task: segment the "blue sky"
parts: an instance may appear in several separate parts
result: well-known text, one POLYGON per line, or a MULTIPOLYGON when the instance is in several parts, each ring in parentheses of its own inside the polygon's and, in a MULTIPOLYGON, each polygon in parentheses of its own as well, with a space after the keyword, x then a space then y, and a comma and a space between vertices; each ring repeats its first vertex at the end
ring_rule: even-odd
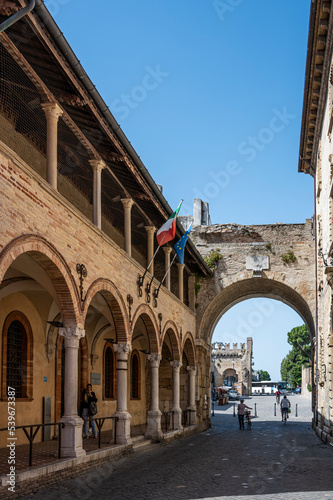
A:
MULTIPOLYGON (((163 186, 164 195, 172 207, 176 207, 180 199, 184 199, 182 215, 192 213, 193 197, 199 197, 209 202, 212 223, 262 224, 280 222, 288 223, 303 222, 313 214, 313 179, 298 172, 298 161, 310 0, 145 0, 96 0, 92 9, 90 0, 45 0, 46 4, 84 67, 156 182, 163 186)), ((273 339, 291 329, 295 324, 289 326, 281 324, 279 331, 275 327, 270 329, 273 339)), ((283 316, 286 306, 280 304, 276 306, 283 316)))

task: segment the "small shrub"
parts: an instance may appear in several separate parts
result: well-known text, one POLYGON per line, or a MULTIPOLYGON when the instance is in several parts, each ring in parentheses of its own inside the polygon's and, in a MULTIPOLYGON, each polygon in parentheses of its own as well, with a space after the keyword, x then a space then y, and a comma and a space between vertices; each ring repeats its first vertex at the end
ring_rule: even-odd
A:
POLYGON ((282 260, 285 264, 290 263, 294 263, 296 261, 296 257, 293 251, 291 250, 287 250, 289 251, 285 254, 282 254, 281 257, 282 260))
POLYGON ((310 392, 312 392, 312 385, 310 384, 307 385, 307 390, 310 392))
POLYGON ((217 262, 222 259, 222 255, 218 252, 216 250, 212 250, 208 256, 204 257, 204 259, 210 269, 216 269, 217 265, 217 262))

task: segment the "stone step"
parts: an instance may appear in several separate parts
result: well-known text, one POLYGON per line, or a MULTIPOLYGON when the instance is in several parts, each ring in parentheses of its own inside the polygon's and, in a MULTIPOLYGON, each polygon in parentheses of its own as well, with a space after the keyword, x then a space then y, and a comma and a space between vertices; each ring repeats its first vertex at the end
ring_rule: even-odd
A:
POLYGON ((150 439, 145 439, 145 437, 143 436, 136 436, 132 438, 133 446, 133 451, 147 447, 153 445, 153 441, 150 439))

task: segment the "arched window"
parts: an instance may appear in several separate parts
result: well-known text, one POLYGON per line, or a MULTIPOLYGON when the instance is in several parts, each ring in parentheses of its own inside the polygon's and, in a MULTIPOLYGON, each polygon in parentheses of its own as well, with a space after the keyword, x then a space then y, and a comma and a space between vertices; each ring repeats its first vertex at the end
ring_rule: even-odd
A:
POLYGON ((139 355, 137 351, 133 351, 131 359, 131 399, 140 399, 140 360, 139 355))
POLYGON ((32 333, 30 324, 27 319, 22 313, 15 311, 8 316, 5 321, 3 330, 2 371, 2 397, 4 400, 7 396, 7 387, 15 388, 15 396, 17 399, 28 398, 32 398, 32 341, 32 333))
POLYGON ((104 376, 103 395, 103 399, 115 399, 116 388, 115 363, 115 358, 111 343, 106 343, 104 351, 104 376))

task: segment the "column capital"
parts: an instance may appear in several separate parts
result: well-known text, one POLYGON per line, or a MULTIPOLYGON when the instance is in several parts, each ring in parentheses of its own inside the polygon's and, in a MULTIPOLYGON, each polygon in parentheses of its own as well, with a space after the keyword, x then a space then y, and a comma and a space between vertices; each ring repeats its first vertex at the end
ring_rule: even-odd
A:
POLYGON ((150 354, 148 355, 148 359, 150 362, 152 367, 156 367, 158 368, 160 364, 161 358, 162 360, 162 355, 160 354, 150 354))
POLYGON ((116 354, 117 352, 117 359, 123 361, 127 361, 128 357, 132 350, 132 345, 127 343, 120 343, 116 344, 113 344, 113 349, 116 354))
POLYGON ((185 266, 185 264, 180 264, 179 262, 176 264, 179 270, 182 271, 183 271, 183 270, 185 266))
POLYGON ((90 162, 89 163, 93 169, 94 170, 98 171, 96 172, 101 172, 106 166, 105 162, 101 159, 92 159, 88 161, 90 162))
POLYGON ((78 327, 63 327, 59 328, 59 335, 64 337, 65 347, 69 347, 78 348, 79 346, 79 340, 83 337, 85 336, 85 330, 82 329, 78 327))
POLYGON ((175 361, 171 361, 170 364, 173 369, 174 370, 178 370, 176 371, 180 370, 181 366, 182 366, 182 362, 177 360, 175 361))
POLYGON ((165 254, 171 254, 172 248, 171 246, 164 246, 162 247, 165 254))
POLYGON ((63 110, 60 107, 56 102, 44 102, 46 103, 42 103, 41 106, 44 111, 47 118, 52 117, 57 119, 63 114, 63 110))
POLYGON ((124 208, 131 209, 132 205, 134 204, 134 200, 131 198, 125 198, 121 199, 121 201, 123 205, 124 208))
POLYGON ((156 231, 156 227, 154 226, 144 226, 145 229, 148 235, 149 234, 154 235, 154 234, 156 231))
POLYGON ((186 370, 190 372, 194 372, 196 371, 196 367, 194 366, 187 366, 186 370))

